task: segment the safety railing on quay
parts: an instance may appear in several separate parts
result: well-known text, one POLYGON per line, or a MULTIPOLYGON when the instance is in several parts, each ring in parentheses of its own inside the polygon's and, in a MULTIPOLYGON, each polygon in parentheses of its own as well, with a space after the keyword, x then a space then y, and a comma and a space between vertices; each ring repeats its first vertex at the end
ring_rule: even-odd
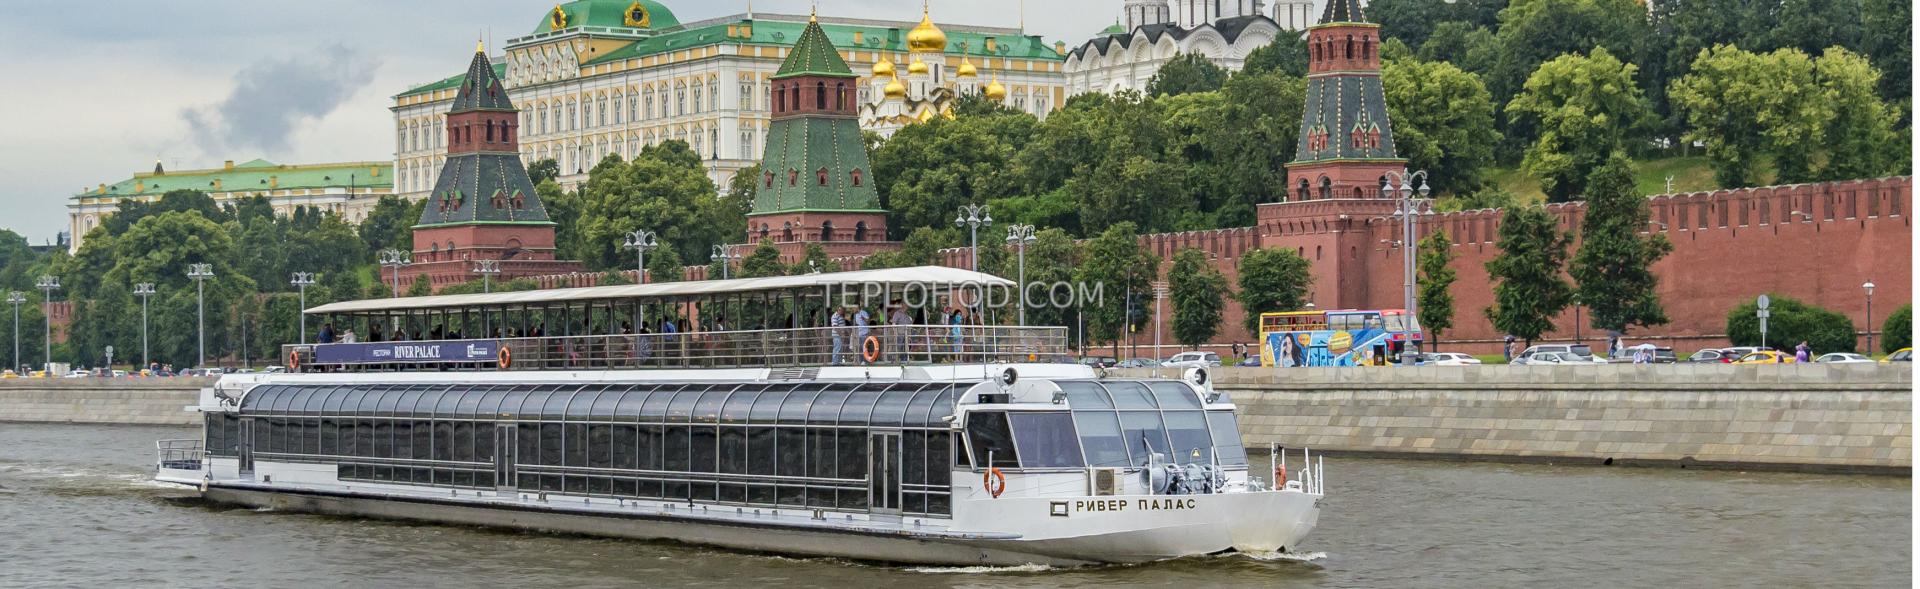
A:
POLYGON ((943 363, 1038 362, 1069 362, 1067 329, 1056 327, 894 325, 865 327, 813 328, 712 332, 593 335, 493 339, 339 343, 282 346, 282 354, 292 372, 371 371, 530 370, 801 367, 837 365, 919 365, 943 363))

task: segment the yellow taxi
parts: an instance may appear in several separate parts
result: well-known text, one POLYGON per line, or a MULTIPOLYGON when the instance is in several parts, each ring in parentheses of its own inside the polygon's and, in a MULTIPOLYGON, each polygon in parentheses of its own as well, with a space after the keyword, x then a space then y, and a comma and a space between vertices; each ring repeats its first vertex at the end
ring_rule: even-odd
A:
POLYGON ((1909 347, 1898 349, 1881 360, 1882 363, 1903 362, 1912 362, 1912 349, 1909 347))
POLYGON ((10 369, 5 370, 0 372, 0 379, 16 379, 20 377, 15 371, 10 369))
POLYGON ((1737 360, 1732 364, 1787 364, 1794 363, 1796 358, 1791 354, 1779 351, 1764 350, 1751 352, 1737 360))

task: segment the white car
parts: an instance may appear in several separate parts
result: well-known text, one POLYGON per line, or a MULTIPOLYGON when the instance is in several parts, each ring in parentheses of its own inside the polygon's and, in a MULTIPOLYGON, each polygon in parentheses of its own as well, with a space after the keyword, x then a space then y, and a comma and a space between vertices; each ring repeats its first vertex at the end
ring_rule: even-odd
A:
POLYGON ((1873 360, 1863 355, 1852 353, 1829 353, 1817 357, 1812 361, 1815 363, 1874 363, 1873 360))
POLYGON ((1482 364, 1481 360, 1473 356, 1461 353, 1434 353, 1426 355, 1427 365, 1448 366, 1473 365, 1482 364))
POLYGON ((91 376, 90 373, 84 370, 73 370, 66 374, 63 378, 87 378, 91 376))
POLYGON ((1173 356, 1163 363, 1163 366, 1180 367, 1195 367, 1200 368, 1221 366, 1221 359, 1217 353, 1205 352, 1185 352, 1173 356))

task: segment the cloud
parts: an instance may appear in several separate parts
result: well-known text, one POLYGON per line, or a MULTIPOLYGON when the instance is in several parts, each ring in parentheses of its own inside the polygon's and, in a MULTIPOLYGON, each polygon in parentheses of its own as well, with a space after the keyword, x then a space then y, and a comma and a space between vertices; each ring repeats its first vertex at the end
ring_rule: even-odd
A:
POLYGON ((284 59, 259 61, 235 73, 233 89, 225 98, 214 104, 182 109, 181 116, 188 126, 195 142, 203 153, 221 153, 249 148, 275 152, 287 149, 293 128, 304 121, 323 118, 340 107, 357 92, 371 83, 380 61, 344 45, 326 46, 313 54, 284 59))

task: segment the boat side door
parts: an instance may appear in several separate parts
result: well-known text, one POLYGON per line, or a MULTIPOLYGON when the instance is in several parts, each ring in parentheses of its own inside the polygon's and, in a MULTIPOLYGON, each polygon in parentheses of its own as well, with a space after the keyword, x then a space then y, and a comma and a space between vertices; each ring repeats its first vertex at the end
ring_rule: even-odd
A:
POLYGON ((497 491, 510 494, 517 489, 517 426, 512 423, 497 423, 495 427, 493 459, 494 459, 494 478, 497 491))
POLYGON ((256 442, 254 435, 254 427, 255 417, 243 417, 239 419, 238 442, 238 459, 239 465, 238 470, 241 475, 251 475, 254 470, 254 459, 253 452, 256 442))
POLYGON ((885 431, 871 431, 869 438, 870 442, 869 453, 870 512, 882 514, 899 514, 901 510, 901 475, 902 471, 901 432, 897 430, 885 431))

